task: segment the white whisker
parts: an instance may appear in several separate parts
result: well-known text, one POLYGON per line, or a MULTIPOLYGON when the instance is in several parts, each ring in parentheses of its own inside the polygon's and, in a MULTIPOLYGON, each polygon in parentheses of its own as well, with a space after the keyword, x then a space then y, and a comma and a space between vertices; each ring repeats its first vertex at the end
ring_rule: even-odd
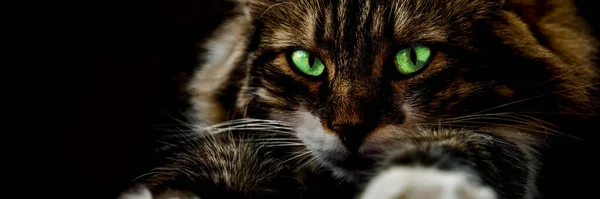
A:
POLYGON ((545 94, 535 96, 519 100, 508 103, 503 104, 498 106, 487 109, 474 113, 472 114, 477 114, 486 112, 500 108, 516 104, 527 101, 539 98, 544 97, 548 95, 556 94, 566 92, 572 91, 578 89, 600 85, 600 83, 592 83, 594 84, 590 84, 577 87, 553 92, 545 94))
POLYGON ((315 157, 313 157, 311 158, 303 164, 299 166, 295 169, 296 172, 300 170, 308 165, 310 165, 310 164, 315 162, 318 159, 315 157))
POLYGON ((132 182, 136 182, 137 180, 141 178, 149 175, 162 174, 163 172, 152 171, 152 172, 145 173, 139 176, 138 176, 132 180, 132 182))
POLYGON ((307 155, 311 152, 309 151, 305 151, 307 152, 300 152, 299 154, 295 155, 292 157, 284 161, 281 162, 284 163, 285 163, 297 158, 302 156, 307 155))
POLYGON ((300 143, 284 143, 280 144, 277 142, 273 143, 265 143, 264 147, 279 147, 296 146, 305 146, 304 144, 300 143))

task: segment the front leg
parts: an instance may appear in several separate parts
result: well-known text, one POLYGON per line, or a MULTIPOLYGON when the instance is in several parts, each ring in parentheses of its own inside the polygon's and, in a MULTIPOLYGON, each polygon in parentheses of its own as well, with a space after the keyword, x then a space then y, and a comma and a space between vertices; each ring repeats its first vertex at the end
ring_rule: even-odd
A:
POLYGON ((515 143, 515 139, 510 140, 491 134, 466 131, 440 131, 436 132, 423 132, 405 137, 399 146, 390 154, 378 173, 370 180, 361 196, 365 199, 379 198, 428 199, 492 199, 497 198, 524 199, 533 198, 536 192, 534 183, 535 169, 535 162, 533 157, 522 143, 515 143))
POLYGON ((228 133, 208 136, 200 139, 188 139, 178 152, 173 153, 167 157, 167 163, 153 170, 143 182, 143 186, 137 187, 127 192, 123 193, 120 199, 195 199, 200 198, 204 199, 217 198, 294 198, 299 197, 300 187, 296 180, 295 175, 289 166, 283 164, 274 147, 265 147, 252 139, 259 139, 254 136, 245 136, 241 133, 234 134, 228 133))

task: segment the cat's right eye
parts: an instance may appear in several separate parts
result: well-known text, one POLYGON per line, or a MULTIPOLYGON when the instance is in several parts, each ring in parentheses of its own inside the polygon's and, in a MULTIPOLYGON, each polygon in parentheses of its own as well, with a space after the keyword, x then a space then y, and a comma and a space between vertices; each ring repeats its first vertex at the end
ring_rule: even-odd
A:
POLYGON ((303 73, 310 76, 320 76, 324 71, 325 67, 323 63, 319 58, 305 50, 294 50, 290 56, 290 58, 294 67, 303 73))
POLYGON ((430 60, 431 52, 431 48, 424 46, 420 45, 413 47, 404 49, 400 51, 396 54, 394 62, 398 71, 399 72, 404 75, 409 75, 418 72, 426 66, 430 60))

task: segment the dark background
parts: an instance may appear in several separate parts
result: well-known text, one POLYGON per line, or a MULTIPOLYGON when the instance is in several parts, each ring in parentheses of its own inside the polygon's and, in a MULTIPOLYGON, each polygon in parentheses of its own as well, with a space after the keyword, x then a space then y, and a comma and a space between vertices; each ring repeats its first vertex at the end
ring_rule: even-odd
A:
MULTIPOLYGON (((64 18, 69 30, 69 39, 75 42, 70 51, 69 60, 77 60, 77 66, 58 73, 54 79, 65 92, 66 99, 59 102, 66 116, 59 118, 62 120, 58 136, 60 149, 60 181, 53 182, 62 198, 115 198, 121 190, 131 185, 132 179, 144 173, 155 161, 152 157, 157 146, 154 141, 161 131, 154 127, 158 124, 177 124, 169 115, 175 116, 186 108, 179 103, 180 97, 177 91, 180 83, 185 81, 188 74, 196 64, 196 45, 210 30, 214 28, 232 5, 221 0, 153 0, 155 1, 99 2, 84 2, 74 3, 75 8, 64 18)), ((590 20, 600 15, 591 1, 582 0, 581 14, 590 20)), ((594 28, 599 26, 597 20, 591 22, 594 28)))

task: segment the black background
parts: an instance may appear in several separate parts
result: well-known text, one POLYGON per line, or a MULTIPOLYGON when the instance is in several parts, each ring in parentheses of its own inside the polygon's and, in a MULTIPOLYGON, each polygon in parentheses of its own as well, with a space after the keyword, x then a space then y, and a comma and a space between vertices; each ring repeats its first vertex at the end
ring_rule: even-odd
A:
MULTIPOLYGON (((135 1, 119 2, 80 2, 69 5, 77 7, 63 16, 69 30, 68 39, 75 42, 70 51, 70 60, 76 60, 76 66, 60 72, 53 78, 65 92, 66 100, 60 100, 62 111, 68 113, 65 117, 61 117, 62 123, 58 136, 60 149, 60 181, 55 182, 62 198, 115 198, 118 192, 130 185, 132 179, 144 173, 153 162, 152 156, 156 147, 154 140, 159 133, 154 127, 158 124, 176 124, 164 112, 175 114, 185 109, 177 103, 179 97, 175 91, 195 64, 195 45, 213 28, 218 24, 220 18, 226 15, 231 5, 220 0, 157 0, 142 2, 135 1)), ((594 20, 598 14, 592 1, 581 1, 582 15, 594 20)), ((598 20, 590 22, 597 28, 598 20)))

